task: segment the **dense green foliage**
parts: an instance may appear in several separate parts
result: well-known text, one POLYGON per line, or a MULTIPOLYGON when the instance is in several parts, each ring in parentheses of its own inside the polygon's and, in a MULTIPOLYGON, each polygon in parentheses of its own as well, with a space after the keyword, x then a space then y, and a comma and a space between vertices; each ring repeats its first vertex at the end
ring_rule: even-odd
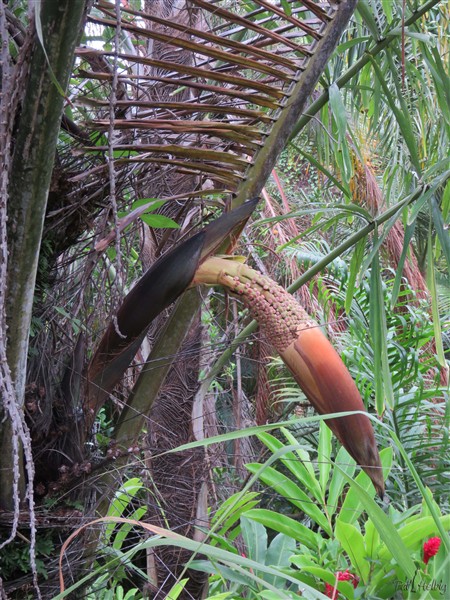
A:
MULTIPOLYGON (((81 593, 91 600, 141 600, 151 594, 161 550, 187 551, 164 587, 167 599, 188 598, 192 573, 204 574, 210 600, 323 598, 374 599, 441 598, 450 593, 449 416, 450 239, 448 235, 450 208, 450 78, 448 72, 448 11, 443 2, 360 1, 320 78, 310 105, 290 127, 284 84, 267 62, 269 43, 255 49, 254 63, 265 65, 251 86, 252 64, 238 54, 213 54, 202 64, 199 57, 224 23, 214 16, 178 42, 192 51, 195 67, 186 60, 179 73, 166 67, 164 51, 151 67, 155 90, 139 79, 154 48, 144 34, 154 23, 142 13, 146 3, 130 0, 121 8, 95 3, 81 41, 91 50, 79 49, 68 90, 57 153, 51 188, 40 190, 49 203, 33 224, 42 219, 39 266, 28 265, 36 284, 27 299, 32 319, 25 329, 29 369, 21 377, 24 462, 12 462, 11 452, 2 453, 9 484, 1 489, 8 501, 14 541, 0 549, 0 583, 11 581, 11 598, 25 597, 32 584, 67 575, 67 590, 47 596, 53 600, 81 593), (312 313, 339 352, 356 383, 374 425, 386 482, 386 498, 377 500, 371 482, 307 405, 303 394, 240 303, 219 289, 194 300, 182 319, 180 302, 164 327, 159 320, 151 333, 149 358, 134 344, 122 366, 126 376, 93 409, 84 383, 107 325, 118 339, 122 336, 114 316, 124 297, 146 268, 145 234, 153 240, 151 262, 200 223, 210 222, 249 189, 262 191, 262 201, 242 235, 236 253, 286 287, 312 313), (188 507, 189 522, 175 528, 152 470, 152 461, 173 456, 179 469, 169 482, 174 496, 197 484, 191 462, 197 450, 208 478, 207 516, 198 514, 200 503, 188 507), (175 389, 175 414, 191 392, 186 437, 173 444, 151 447, 152 426, 160 425, 155 437, 174 440, 178 432, 152 412, 168 372, 167 397, 175 389), (203 331, 194 349, 181 343, 200 303, 203 331), (19 494, 29 502, 29 520, 18 538, 19 494), (169 108, 159 118, 163 128, 152 137, 153 111, 162 98, 169 108), (206 99, 208 110, 190 122, 189 106, 206 99), (223 98, 210 100, 211 93, 224 93, 234 115, 222 118, 223 98), (259 119, 241 125, 243 100, 259 119), (194 78, 198 97, 185 99, 188 77, 194 78), (188 391, 189 366, 199 359, 194 385, 188 391), (189 176, 189 190, 177 191, 181 176, 189 176), (279 149, 280 155, 271 177, 265 177, 279 149), (30 455, 37 466, 34 491, 30 455), (169 138, 181 123, 182 138, 169 138), (242 58, 237 81, 232 67, 242 58), (142 124, 130 123, 143 110, 142 124), (170 139, 173 155, 163 154, 170 139), (73 565, 65 560, 74 546, 73 565), (162 170, 172 163, 177 174, 162 170), (277 137, 280 121, 286 130, 277 137)), ((226 44, 252 43, 250 24, 276 33, 280 17, 291 27, 308 3, 283 0, 278 7, 250 1, 230 10, 226 44)), ((20 34, 33 27, 21 2, 15 2, 2 22, 20 34)), ((11 40, 11 62, 22 46, 11 40)), ((24 339, 15 340, 24 362, 24 339)), ((68 65, 73 55, 61 49, 68 65)))

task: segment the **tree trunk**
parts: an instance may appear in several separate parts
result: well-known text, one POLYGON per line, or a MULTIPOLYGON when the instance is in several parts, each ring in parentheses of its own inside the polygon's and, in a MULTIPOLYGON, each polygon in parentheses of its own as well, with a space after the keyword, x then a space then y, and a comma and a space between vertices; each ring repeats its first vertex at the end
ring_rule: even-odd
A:
MULTIPOLYGON (((14 78, 18 84, 25 82, 23 94, 18 104, 16 114, 10 115, 16 126, 13 145, 6 149, 11 158, 8 188, 8 270, 6 304, 6 320, 8 329, 7 354, 18 409, 22 411, 24 396, 29 334, 39 253, 46 207, 64 99, 54 82, 55 78, 64 91, 67 87, 72 70, 75 47, 81 33, 86 2, 42 0, 40 14, 35 17, 42 30, 41 36, 45 51, 33 27, 29 27, 29 40, 24 43, 14 78)), ((13 504, 12 475, 13 451, 11 422, 2 415, 0 429, 0 506, 11 509, 13 504)), ((13 102, 16 87, 11 87, 9 91, 9 102, 13 102)))

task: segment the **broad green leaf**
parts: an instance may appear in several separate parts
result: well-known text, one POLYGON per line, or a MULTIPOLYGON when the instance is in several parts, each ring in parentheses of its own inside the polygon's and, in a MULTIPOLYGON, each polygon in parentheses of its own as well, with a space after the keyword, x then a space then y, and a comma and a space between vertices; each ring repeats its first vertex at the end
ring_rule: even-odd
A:
MULTIPOLYGON (((114 549, 121 550, 123 543, 130 532, 132 528, 132 525, 124 524, 119 527, 117 532, 114 536, 112 546, 114 549)), ((128 518, 139 521, 147 512, 147 507, 141 507, 132 513, 128 518)))
POLYGON ((418 199, 413 205, 410 210, 408 218, 408 224, 413 223, 417 218, 420 212, 423 208, 426 203, 431 197, 435 190, 435 186, 431 185, 433 186, 426 187, 418 199))
MULTIPOLYGON (((320 115, 319 118, 324 127, 327 131, 332 128, 330 123, 331 117, 328 102, 326 102, 320 111, 320 115)), ((319 146, 318 150, 319 154, 319 158, 321 158, 321 162, 326 165, 331 165, 330 154, 330 146, 329 141, 327 136, 325 139, 327 143, 324 144, 324 147, 319 146)))
POLYGON ((153 228, 179 228, 179 225, 172 219, 163 215, 155 214, 144 214, 139 217, 144 222, 149 226, 153 228))
POLYGON ((373 80, 372 71, 370 63, 367 63, 362 69, 359 75, 359 79, 361 91, 361 95, 362 107, 368 111, 370 110, 373 99, 373 80))
POLYGON ((344 472, 343 475, 351 486, 351 490, 358 499, 359 504, 363 507, 368 516, 373 522, 381 538, 388 548, 397 564, 401 567, 408 578, 413 578, 416 567, 409 555, 408 550, 399 535, 391 520, 375 502, 372 494, 370 494, 355 480, 350 479, 344 472))
POLYGON ((379 258, 378 253, 374 257, 372 263, 370 281, 370 305, 369 310, 370 330, 372 341, 374 362, 373 363, 375 390, 375 398, 376 410, 379 415, 383 414, 385 406, 385 400, 384 385, 382 371, 382 344, 386 345, 386 340, 383 335, 381 323, 381 304, 384 304, 381 288, 381 277, 379 271, 379 258))
MULTIPOLYGON (((305 450, 299 446, 299 447, 295 449, 295 454, 297 454, 302 463, 312 477, 315 478, 315 472, 309 453, 305 450)), ((284 427, 280 427, 280 431, 285 437, 288 442, 293 446, 300 444, 298 441, 288 429, 284 427)))
MULTIPOLYGON (((115 587, 114 594, 116 600, 122 600, 124 599, 124 595, 122 586, 119 585, 115 587)), ((112 592, 113 592, 113 590, 109 590, 112 592)))
MULTIPOLYGON (((125 481, 116 493, 114 498, 111 503, 107 513, 107 517, 121 517, 137 494, 142 489, 143 484, 140 478, 135 477, 125 481)), ((108 541, 116 526, 116 523, 108 523, 105 528, 105 540, 108 541)))
POLYGON ((364 537, 365 553, 368 558, 372 560, 377 560, 378 554, 378 549, 380 545, 380 538, 379 534, 372 521, 368 519, 365 524, 365 533, 364 537))
POLYGON ((287 1, 289 0, 279 0, 281 1, 281 5, 286 15, 291 16, 292 14, 292 8, 290 2, 287 1))
POLYGON ((286 534, 312 550, 317 550, 321 540, 320 534, 312 531, 304 525, 293 519, 280 513, 265 509, 252 509, 245 513, 246 518, 254 520, 275 531, 286 534))
MULTIPOLYGON (((243 565, 235 563, 229 563, 225 564, 216 560, 212 561, 191 561, 190 568, 210 574, 217 574, 221 576, 224 582, 242 586, 251 593, 253 598, 257 597, 258 590, 267 590, 278 595, 279 600, 290 600, 289 592, 283 590, 286 580, 286 574, 277 568, 261 565, 244 557, 243 560, 239 555, 239 559, 244 561, 243 565), (277 576, 277 573, 282 581, 281 585, 277 589, 268 579, 269 575, 277 576)), ((233 600, 237 600, 236 592, 232 595, 233 600)), ((297 580, 294 589, 300 585, 297 580)))
MULTIPOLYGON (((139 156, 139 152, 138 151, 128 150, 114 150, 112 154, 113 154, 113 158, 116 159, 128 158, 132 156, 139 156)), ((92 151, 93 154, 101 154, 94 151, 92 151)), ((103 150, 100 152, 102 153, 105 151, 103 150)))
POLYGON ((450 536, 443 526, 441 520, 441 515, 430 493, 428 488, 426 488, 410 457, 394 431, 384 424, 384 427, 389 433, 398 450, 401 454, 416 484, 422 495, 423 501, 427 506, 430 513, 433 518, 439 532, 442 541, 446 548, 448 554, 450 554, 450 536))
POLYGON ((370 36, 362 36, 360 37, 353 38, 351 39, 346 41, 341 44, 338 45, 336 49, 337 53, 342 53, 348 49, 358 44, 361 44, 366 42, 370 40, 370 36))
MULTIPOLYGON (((255 580, 255 577, 251 577, 244 569, 236 569, 232 567, 216 563, 217 562, 195 560, 190 563, 190 568, 206 573, 209 575, 214 574, 220 575, 224 581, 228 582, 228 584, 235 584, 248 587, 251 587, 255 580)), ((258 576, 257 579, 261 579, 258 576)))
POLYGON ((360 15, 364 23, 375 41, 379 40, 381 36, 377 23, 374 11, 370 9, 372 8, 370 3, 364 1, 362 2, 358 2, 356 9, 360 15))
MULTIPOLYGON (((292 504, 309 516, 329 534, 331 534, 331 528, 326 518, 322 512, 299 486, 286 476, 280 473, 273 468, 266 466, 258 476, 262 482, 271 487, 277 492, 288 500, 292 504)), ((252 473, 256 473, 261 469, 261 465, 257 463, 246 464, 246 468, 252 473)))
MULTIPOLYGON (((290 427, 296 423, 300 423, 304 424, 311 423, 317 423, 325 419, 321 414, 309 417, 302 417, 301 419, 281 421, 274 423, 270 423, 258 426, 254 426, 217 435, 206 439, 183 444, 174 449, 166 453, 176 453, 199 447, 207 447, 216 443, 228 442, 237 439, 245 438, 254 435, 267 431, 279 430, 282 427, 290 427)), ((326 416, 332 418, 345 416, 353 411, 346 413, 335 413, 326 416)), ((278 456, 272 459, 277 461, 278 456)))
POLYGON ((387 23, 390 24, 392 23, 392 0, 381 0, 382 5, 384 12, 386 16, 387 23))
POLYGON ((447 181, 446 186, 445 184, 443 195, 442 193, 442 198, 441 205, 442 215, 444 222, 447 222, 450 214, 450 181, 447 181))
POLYGON ((378 252, 387 239, 390 232, 397 221, 401 215, 402 210, 394 214, 384 226, 382 231, 376 230, 376 234, 373 239, 372 246, 367 256, 364 261, 360 270, 362 275, 371 265, 375 256, 380 253, 378 252))
POLYGON ((212 546, 218 546, 226 550, 231 553, 235 553, 237 552, 236 548, 233 544, 235 539, 240 533, 240 525, 238 525, 229 533, 228 533, 226 538, 221 535, 216 534, 214 531, 208 530, 208 537, 209 541, 212 546))
POLYGON ((259 494, 256 492, 245 492, 247 493, 238 492, 227 499, 220 505, 211 522, 218 535, 225 535, 236 522, 239 521, 241 515, 258 504, 258 500, 259 494))
POLYGON ((184 578, 175 584, 170 590, 167 595, 167 600, 177 600, 180 595, 183 591, 187 582, 189 581, 189 578, 184 578))
POLYGON ((246 546, 246 551, 250 559, 262 564, 266 564, 265 557, 266 559, 267 546, 268 538, 266 529, 262 524, 242 516, 241 519, 241 533, 246 546))
POLYGON ((279 532, 271 542, 267 550, 266 559, 266 564, 270 566, 287 567, 290 563, 290 557, 295 552, 296 546, 296 542, 292 537, 279 532))
MULTIPOLYGON (((363 489, 365 493, 373 499, 375 495, 375 490, 371 481, 367 474, 362 470, 354 480, 358 484, 358 488, 350 487, 347 493, 343 504, 339 513, 338 519, 348 523, 355 523, 365 508, 364 504, 361 500, 361 494, 357 493, 359 488, 363 489)), ((393 452, 392 448, 388 447, 383 449, 380 453, 380 458, 383 468, 384 478, 386 479, 392 466, 393 452)), ((344 480, 348 482, 350 477, 347 471, 335 463, 335 468, 339 470, 344 480)))
MULTIPOLYGON (((329 213, 333 213, 332 219, 336 220, 347 216, 347 215, 359 217, 363 219, 368 223, 373 221, 372 215, 364 208, 353 203, 351 204, 347 204, 335 203, 331 205, 320 202, 321 203, 310 203, 307 209, 306 208, 278 216, 265 218, 258 220, 254 223, 256 225, 277 222, 292 218, 293 217, 300 217, 306 215, 313 215, 313 217, 320 217, 324 214, 329 213), (340 214, 342 213, 347 213, 344 215, 340 214)), ((402 203, 400 203, 400 207, 402 207, 402 203)))
POLYGON ((153 198, 142 198, 137 200, 132 203, 132 210, 148 205, 147 208, 148 212, 156 210, 165 204, 168 200, 160 200, 153 198))
POLYGON ((405 36, 410 38, 419 40, 424 43, 429 44, 434 44, 435 42, 433 36, 428 34, 422 33, 408 29, 405 29, 405 36))
POLYGON ((314 557, 316 555, 311 555, 302 553, 297 555, 296 555, 291 558, 291 562, 297 566, 302 570, 305 568, 314 567, 318 564, 317 563, 314 557))
MULTIPOLYGON (((425 490, 425 497, 422 498, 422 502, 421 517, 433 516, 432 511, 430 510, 430 506, 434 508, 436 514, 440 517, 442 516, 442 512, 438 504, 434 498, 431 489, 427 487, 425 490)), ((418 518, 415 514, 411 519, 418 518)), ((410 520, 406 520, 405 524, 411 521, 410 520)))
POLYGON ((337 519, 335 529, 335 533, 336 537, 339 541, 349 557, 352 565, 357 571, 361 579, 366 583, 368 579, 370 567, 370 563, 367 561, 363 536, 357 528, 353 525, 337 519))
MULTIPOLYGON (((323 497, 318 483, 315 477, 314 471, 311 472, 311 461, 308 453, 300 449, 293 452, 287 452, 280 460, 291 472, 299 482, 305 486, 316 498, 320 502, 323 497), (306 465, 310 468, 309 470, 306 465)), ((265 433, 257 436, 273 453, 284 447, 283 443, 270 434, 265 433)), ((287 430, 281 430, 293 447, 299 444, 292 434, 288 434, 287 430), (290 435, 290 440, 287 436, 290 435)))
POLYGON ((346 111, 341 95, 340 91, 335 82, 329 88, 329 100, 332 111, 335 121, 340 141, 344 142, 347 130, 347 115, 346 111))
MULTIPOLYGON (((327 600, 325 596, 306 583, 300 582, 288 572, 262 564, 237 554, 232 554, 222 549, 194 541, 168 530, 162 530, 158 528, 160 535, 153 535, 143 542, 136 545, 128 551, 122 554, 122 562, 127 562, 137 553, 149 548, 173 546, 186 549, 195 554, 199 552, 207 557, 211 562, 207 572, 214 572, 218 565, 228 568, 237 575, 242 573, 245 584, 250 580, 270 590, 277 591, 272 585, 255 575, 256 569, 264 574, 270 574, 281 577, 295 591, 301 591, 304 597, 313 600, 327 600)), ((68 596, 81 586, 85 585, 90 579, 98 575, 100 568, 102 572, 117 564, 116 556, 113 560, 107 561, 98 569, 94 569, 86 576, 82 578, 76 583, 56 596, 53 600, 60 600, 68 596)), ((147 523, 133 523, 133 524, 153 533, 155 528, 147 523)), ((279 589, 280 600, 290 597, 279 589)), ((118 523, 123 523, 124 519, 116 518, 118 523)), ((102 522, 104 518, 90 523, 102 522)), ((204 563, 208 561, 199 561, 204 563)), ((82 527, 78 532, 82 531, 82 527)))
MULTIPOLYGON (((414 550, 415 547, 421 547, 422 543, 429 537, 438 536, 440 532, 432 516, 426 517, 418 518, 402 527, 398 531, 399 535, 406 547, 410 550, 414 550)), ((379 549, 379 556, 380 560, 386 560, 391 554, 390 550, 385 545, 379 549)), ((440 521, 443 527, 448 530, 450 529, 450 515, 445 515, 440 518, 440 521)))
POLYGON ((397 92, 394 96, 386 78, 377 62, 371 57, 372 66, 381 85, 389 106, 395 117, 402 133, 403 139, 408 149, 411 162, 416 172, 417 176, 421 177, 421 165, 415 136, 413 123, 407 106, 400 89, 398 87, 398 71, 392 58, 391 53, 387 47, 385 53, 390 69, 393 82, 397 87, 397 92), (400 102, 401 109, 397 106, 397 101, 400 102))
POLYGON ((337 161, 340 163, 342 175, 347 188, 349 188, 350 181, 353 174, 353 163, 351 158, 349 145, 346 139, 344 139, 340 150, 340 152, 338 148, 338 157, 341 157, 342 161, 337 161))
MULTIPOLYGON (((348 189, 349 184, 352 173, 352 162, 346 136, 348 128, 347 112, 338 86, 334 83, 328 88, 329 96, 329 103, 333 117, 337 133, 338 143, 337 148, 333 148, 334 158, 337 164, 343 180, 347 189, 346 195, 350 197, 348 189)), ((325 143, 328 143, 328 139, 324 138, 325 143)))
MULTIPOLYGON (((274 537, 267 550, 265 564, 269 566, 273 566, 281 568, 289 568, 291 556, 295 553, 296 547, 296 541, 290 536, 280 533, 274 537)), ((282 589, 284 585, 283 579, 272 575, 267 575, 263 578, 274 586, 282 589)))
POLYGON ((352 478, 356 469, 356 464, 353 458, 349 454, 345 448, 341 446, 334 463, 339 465, 341 469, 333 469, 327 500, 328 511, 332 514, 336 511, 340 497, 346 484, 346 480, 342 474, 342 470, 346 473, 348 477, 352 478))

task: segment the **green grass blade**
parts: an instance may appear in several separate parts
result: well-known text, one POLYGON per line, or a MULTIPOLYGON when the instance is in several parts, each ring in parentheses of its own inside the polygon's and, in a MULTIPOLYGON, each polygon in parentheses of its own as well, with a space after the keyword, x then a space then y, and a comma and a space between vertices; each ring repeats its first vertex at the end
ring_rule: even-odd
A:
POLYGON ((320 171, 341 191, 350 198, 349 190, 333 175, 331 171, 324 166, 321 161, 317 160, 313 155, 307 152, 295 143, 291 142, 291 144, 300 155, 304 157, 307 161, 320 171))
POLYGON ((432 238, 431 237, 431 232, 429 232, 427 252, 427 269, 426 276, 427 286, 430 293, 433 322, 437 358, 441 367, 448 368, 444 352, 442 334, 438 304, 438 299, 436 285, 434 262, 432 238))
POLYGON ((359 273, 364 256, 364 252, 366 244, 366 239, 362 238, 355 246, 353 254, 350 262, 346 293, 345 301, 345 305, 344 307, 347 314, 349 314, 354 295, 356 285, 356 281, 359 273))
POLYGON ((447 263, 447 267, 450 271, 450 237, 448 229, 448 223, 447 226, 444 222, 442 213, 439 207, 438 202, 434 194, 430 199, 431 210, 431 214, 437 235, 441 246, 442 251, 447 263))
POLYGON ((403 271, 404 266, 407 255, 410 248, 410 244, 412 237, 414 233, 416 223, 415 221, 411 224, 406 226, 404 234, 403 247, 402 251, 397 267, 396 274, 392 291, 390 306, 391 310, 393 310, 397 302, 399 292, 402 281, 403 271))
MULTIPOLYGON (((390 519, 376 503, 372 497, 357 481, 352 479, 341 469, 343 476, 350 485, 352 490, 357 497, 369 517, 373 522, 381 538, 388 548, 395 560, 409 578, 413 578, 416 568, 414 562, 410 557, 407 549, 395 527, 390 519)), ((336 465, 336 468, 341 468, 336 465)))
POLYGON ((389 431, 390 438, 395 442, 396 446, 406 463, 417 486, 421 493, 425 503, 426 503, 431 515, 434 520, 440 535, 442 542, 450 555, 450 537, 442 523, 441 516, 438 511, 435 504, 427 491, 427 489, 423 483, 408 454, 398 437, 392 429, 383 424, 381 425, 389 431))
POLYGON ((319 433, 318 456, 319 478, 320 486, 324 497, 328 482, 331 468, 331 443, 332 433, 328 426, 322 421, 320 424, 319 433))
POLYGON ((374 361, 373 367, 374 371, 375 395, 375 402, 378 415, 383 414, 385 406, 385 400, 383 379, 382 372, 382 345, 386 343, 382 335, 381 319, 380 292, 381 280, 379 270, 379 258, 377 254, 373 259, 370 280, 370 305, 369 309, 370 331, 372 340, 374 361))
POLYGON ((372 265, 370 282, 371 286, 370 301, 370 328, 373 342, 374 360, 374 370, 376 405, 377 412, 380 416, 384 411, 386 401, 389 407, 393 408, 394 404, 394 397, 388 357, 387 342, 387 330, 385 308, 381 274, 380 269, 379 255, 377 254, 372 261, 372 265))
MULTIPOLYGON (((218 563, 246 577, 248 581, 253 581, 268 589, 277 590, 267 582, 254 574, 255 570, 259 570, 263 574, 273 575, 282 578, 285 584, 290 584, 293 591, 302 592, 306 598, 317 600, 327 600, 325 596, 310 586, 280 569, 262 564, 250 559, 204 543, 200 543, 170 531, 154 527, 148 524, 130 521, 132 525, 146 530, 154 534, 156 530, 160 535, 153 535, 145 541, 136 545, 121 555, 120 559, 121 564, 127 564, 135 554, 149 548, 172 546, 188 550, 195 555, 200 552, 208 558, 213 564, 218 563)), ((98 576, 103 572, 116 568, 119 560, 115 558, 106 562, 101 567, 95 568, 86 576, 53 598, 53 600, 62 600, 93 578, 98 576)), ((102 519, 94 520, 92 524, 96 524, 115 520, 118 524, 129 521, 123 518, 102 519)), ((90 524, 78 528, 77 534, 71 536, 70 541, 90 524)), ((279 590, 280 598, 290 598, 286 594, 279 590)))
MULTIPOLYGON (((421 167, 415 138, 412 123, 409 117, 409 112, 404 101, 402 94, 393 96, 389 84, 380 67, 374 59, 371 59, 372 65, 376 75, 379 81, 388 104, 396 119, 402 133, 403 138, 409 152, 411 162, 419 177, 421 174, 421 167), (402 106, 402 111, 397 107, 397 100, 399 100, 402 106)), ((395 82, 398 75, 392 63, 390 52, 386 49, 386 54, 389 63, 392 76, 395 82)))

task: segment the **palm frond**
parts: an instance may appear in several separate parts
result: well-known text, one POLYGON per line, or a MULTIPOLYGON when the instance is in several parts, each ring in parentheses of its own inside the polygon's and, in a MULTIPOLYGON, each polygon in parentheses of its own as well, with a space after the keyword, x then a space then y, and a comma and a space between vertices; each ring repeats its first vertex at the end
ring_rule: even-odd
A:
MULTIPOLYGON (((295 123, 341 31, 335 22, 350 15, 354 4, 353 0, 336 5, 332 3, 292 2, 288 10, 262 0, 253 3, 251 11, 240 5, 232 8, 226 3, 195 0, 181 10, 168 16, 124 8, 118 21, 114 6, 106 1, 99 2, 89 17, 91 25, 111 32, 120 27, 123 47, 112 50, 83 47, 78 49, 78 90, 74 90, 74 105, 83 112, 95 145, 84 145, 84 151, 95 156, 103 157, 111 144, 117 156, 118 178, 121 170, 139 169, 141 186, 155 184, 156 175, 160 182, 154 195, 160 197, 174 194, 174 179, 185 182, 190 177, 190 190, 200 190, 210 181, 208 186, 229 196, 243 186, 259 155, 268 145, 275 126, 279 128, 287 111, 295 123), (120 91, 114 104, 115 116, 110 119, 110 98, 114 75, 114 63, 120 68, 117 80, 120 91), (306 78, 301 104, 291 108, 297 101, 296 86, 306 78), (110 131, 114 130, 114 140, 110 140, 110 131)), ((98 177, 99 170, 96 164, 85 176, 98 177)), ((278 130, 278 153, 284 142, 278 130)), ((269 159, 269 173, 275 159, 269 159)), ((261 190, 256 188, 249 195, 256 195, 261 190)))
MULTIPOLYGON (((354 0, 323 8, 307 3, 291 14, 261 0, 255 3, 257 10, 247 13, 239 6, 233 12, 223 4, 194 0, 192 13, 188 9, 171 18, 125 9, 120 23, 111 4, 101 2, 98 6, 103 16, 90 15, 93 24, 126 32, 136 39, 151 40, 152 55, 140 53, 138 45, 134 55, 81 48, 78 56, 95 71, 84 70, 80 62, 80 76, 95 79, 107 87, 102 96, 108 97, 114 72, 105 65, 105 60, 120 61, 122 91, 137 99, 136 107, 122 98, 114 110, 126 113, 112 119, 105 102, 91 101, 89 94, 78 94, 76 101, 90 107, 89 127, 96 130, 95 145, 85 146, 83 152, 102 156, 113 151, 118 177, 136 167, 140 188, 150 187, 153 197, 172 196, 177 185, 187 194, 210 187, 212 192, 219 191, 236 206, 260 191, 304 106, 354 7, 354 0), (151 107, 143 107, 139 102, 152 102, 151 107), (208 110, 211 105, 218 106, 221 111, 208 110)), ((143 382, 146 376, 144 371, 138 381, 139 389, 145 389, 143 382)), ((98 381, 103 378, 92 363, 90 372, 96 372, 98 381)), ((187 328, 191 321, 183 315, 187 328)), ((135 393, 130 403, 138 401, 135 393)), ((124 410, 134 410, 131 405, 124 410)), ((180 331, 180 343, 184 336, 180 331)))

